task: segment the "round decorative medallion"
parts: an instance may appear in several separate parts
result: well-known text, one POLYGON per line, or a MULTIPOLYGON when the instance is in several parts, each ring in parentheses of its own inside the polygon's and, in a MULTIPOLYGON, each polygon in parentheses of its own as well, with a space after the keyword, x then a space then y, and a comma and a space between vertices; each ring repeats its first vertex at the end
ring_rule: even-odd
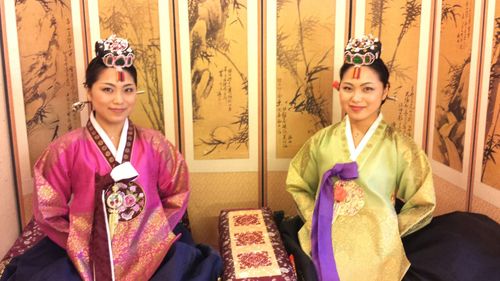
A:
POLYGON ((335 215, 343 215, 352 216, 356 214, 363 208, 365 203, 364 198, 364 191, 355 181, 351 180, 346 181, 342 180, 337 180, 334 185, 335 215))
POLYGON ((120 182, 118 182, 107 188, 105 195, 107 208, 108 213, 117 213, 118 215, 119 221, 127 221, 131 220, 141 213, 144 208, 146 200, 143 190, 138 183, 134 182, 130 182, 127 184, 120 182))

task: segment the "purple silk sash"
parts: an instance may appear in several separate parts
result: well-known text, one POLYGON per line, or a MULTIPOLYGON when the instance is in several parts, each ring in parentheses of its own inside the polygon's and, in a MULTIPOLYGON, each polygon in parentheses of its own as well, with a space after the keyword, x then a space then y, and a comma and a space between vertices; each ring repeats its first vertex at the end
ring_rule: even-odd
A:
POLYGON ((358 178, 358 167, 356 162, 350 162, 348 163, 336 163, 333 168, 325 172, 323 175, 319 193, 314 210, 312 222, 312 231, 311 235, 312 251, 312 258, 315 265, 318 277, 320 281, 340 281, 334 257, 331 237, 333 213, 334 209, 333 177, 337 177, 342 180, 350 180, 358 178))

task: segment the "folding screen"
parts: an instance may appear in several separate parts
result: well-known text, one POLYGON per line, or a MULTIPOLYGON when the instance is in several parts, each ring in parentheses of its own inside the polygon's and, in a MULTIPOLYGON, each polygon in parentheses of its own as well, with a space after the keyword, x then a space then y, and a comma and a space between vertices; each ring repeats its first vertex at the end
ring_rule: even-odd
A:
MULTIPOLYGON (((389 102, 384 105, 383 111, 385 118, 399 129, 414 138, 417 143, 427 148, 436 175, 436 192, 438 196, 438 208, 444 207, 449 211, 455 209, 465 209, 467 200, 465 192, 469 171, 467 166, 462 171, 457 151, 463 148, 464 143, 470 147, 470 134, 465 136, 465 108, 473 108, 472 99, 467 100, 468 90, 474 96, 475 84, 469 85, 469 78, 475 83, 474 71, 468 71, 472 56, 472 66, 477 66, 478 45, 473 45, 473 37, 478 38, 480 31, 481 8, 478 1, 474 8, 474 1, 446 1, 412 0, 387 1, 383 0, 356 1, 356 17, 355 33, 364 33, 358 28, 359 14, 365 15, 365 32, 370 32, 380 37, 383 45, 382 57, 386 62, 391 72, 391 94, 396 97, 397 102, 389 102), (432 103, 430 117, 427 110, 429 99, 432 103), (454 188, 447 181, 462 187, 464 191, 454 188), (462 108, 455 111, 457 102, 462 101, 462 108), (460 166, 460 176, 449 167, 456 168, 460 166), (457 149, 447 137, 455 140, 454 144, 462 147, 457 149), (447 117, 453 119, 450 124, 446 121, 447 117), (428 118, 431 125, 427 130, 428 118), (460 84, 460 74, 463 82, 460 84), (445 182, 439 177, 445 177, 445 182)), ((469 110, 468 127, 470 132, 473 118, 473 110, 469 110)), ((469 159, 470 150, 459 152, 469 159)))
POLYGON ((15 161, 23 222, 31 217, 31 167, 43 148, 56 137, 86 122, 88 113, 76 114, 69 111, 71 103, 86 98, 83 84, 86 62, 94 56, 94 42, 113 33, 129 39, 136 52, 141 94, 132 119, 139 125, 164 131, 168 139, 181 148, 190 168, 192 191, 189 209, 195 240, 215 245, 217 241, 217 217, 221 209, 268 205, 274 210, 284 210, 290 215, 295 213, 293 199, 285 192, 285 180, 290 160, 310 136, 320 129, 342 119, 336 91, 331 86, 343 61, 343 50, 350 29, 352 34, 371 33, 380 37, 383 44, 382 57, 391 69, 391 93, 397 100, 387 102, 383 108, 384 118, 427 148, 435 172, 447 181, 464 188, 449 188, 436 184, 438 195, 453 199, 450 209, 464 209, 467 198, 465 188, 473 183, 472 210, 484 210, 485 203, 498 206, 499 196, 498 155, 500 130, 497 125, 499 110, 497 95, 499 6, 492 0, 484 7, 482 1, 462 0, 356 0, 273 1, 213 0, 163 1, 159 0, 111 1, 97 0, 48 2, 28 0, 1 2, 8 95, 13 131, 15 161), (486 43, 480 49, 482 20, 485 24, 486 43), (478 76, 480 62, 482 82, 479 89, 478 76), (352 1, 354 10, 347 9, 352 1), (352 19, 352 30, 347 24, 352 19), (431 129, 427 132, 427 120, 431 129))
MULTIPOLYGON (((5 92, 5 86, 3 60, 4 62, 3 55, 0 51, 0 147, 2 148, 0 160, 0 183, 2 183, 2 196, 0 196, 0 212, 3 216, 0 216, 0 225, 7 226, 2 229, 2 238, 0 241, 0 253, 5 253, 9 250, 19 233, 19 221, 17 205, 14 173, 11 149, 11 139, 10 135, 7 96, 5 92)), ((2 36, 3 30, 0 29, 0 46, 3 39, 2 36)), ((2 22, 4 15, 0 12, 0 22, 2 22)))
POLYGON ((113 34, 123 38, 127 38, 133 48, 136 58, 134 63, 138 72, 138 88, 139 94, 136 106, 132 114, 131 118, 137 125, 162 131, 173 144, 178 144, 176 125, 176 97, 173 84, 175 66, 172 64, 173 42, 173 36, 171 19, 173 10, 167 1, 149 0, 124 1, 112 0, 88 0, 87 4, 88 20, 87 25, 90 36, 87 50, 91 59, 95 56, 93 44, 98 40, 113 34))
POLYGON ((81 30, 81 11, 78 1, 61 0, 53 2, 27 0, 25 1, 2 1, 1 8, 5 16, 3 49, 5 57, 8 97, 13 133, 15 168, 22 221, 26 223, 32 215, 31 203, 32 191, 32 183, 31 168, 38 157, 51 141, 68 131, 80 126, 80 115, 71 111, 71 105, 80 99, 83 92, 83 56, 81 30))
POLYGON ((482 1, 462 0, 445 0, 437 2, 436 24, 435 37, 431 97, 428 152, 435 174, 460 188, 446 187, 446 198, 453 198, 453 208, 466 209, 467 195, 466 190, 469 185, 471 163, 473 124, 476 102, 477 88, 479 48, 481 29, 482 1))
POLYGON ((188 209, 195 239, 213 244, 217 243, 217 221, 220 210, 226 208, 258 207, 260 203, 259 154, 259 145, 258 134, 259 130, 258 117, 260 113, 259 98, 259 26, 259 1, 232 0, 228 1, 205 0, 174 1, 176 9, 176 30, 178 35, 177 56, 179 91, 181 103, 182 150, 190 169, 192 192, 188 209))
MULTIPOLYGON (((380 39, 382 43, 382 58, 385 62, 390 72, 390 89, 389 96, 395 97, 395 101, 387 101, 382 107, 385 120, 392 124, 401 131, 414 138, 419 145, 423 143, 426 95, 428 88, 427 79, 429 71, 428 58, 430 54, 431 14, 431 1, 425 0, 397 0, 393 1, 381 0, 365 0, 364 12, 360 1, 356 1, 358 9, 356 15, 365 15, 364 33, 372 34, 380 39)), ((356 24, 356 34, 363 33, 356 24)))
POLYGON ((266 126, 264 142, 266 143, 266 165, 265 190, 267 205, 276 210, 285 210, 288 215, 296 213, 292 198, 285 190, 285 183, 289 162, 309 137, 322 128, 340 120, 340 108, 332 87, 334 76, 342 64, 343 58, 344 34, 346 6, 344 1, 301 1, 267 1, 264 15, 266 27, 265 40, 266 54, 265 58, 266 84, 265 92, 266 98, 266 126))
POLYGON ((489 1, 486 7, 485 22, 485 38, 483 41, 482 72, 479 100, 479 116, 477 126, 477 131, 473 188, 473 197, 471 209, 475 212, 486 212, 491 215, 491 212, 495 212, 494 217, 500 220, 500 111, 500 90, 499 86, 500 78, 500 3, 497 1, 489 1), (492 209, 491 205, 497 207, 492 209))

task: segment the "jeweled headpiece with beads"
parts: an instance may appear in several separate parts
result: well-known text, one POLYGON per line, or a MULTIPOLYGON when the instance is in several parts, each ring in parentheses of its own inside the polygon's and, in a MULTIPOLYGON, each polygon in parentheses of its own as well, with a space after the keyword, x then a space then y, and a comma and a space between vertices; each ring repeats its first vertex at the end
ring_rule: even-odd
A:
MULTIPOLYGON (((106 67, 114 67, 117 71, 118 81, 124 81, 124 75, 123 68, 132 66, 135 58, 133 51, 128 42, 128 40, 118 37, 114 33, 106 39, 101 39, 95 42, 95 47, 96 57, 100 57, 106 67)), ((78 112, 84 109, 85 105, 89 104, 89 101, 80 101, 72 104, 72 110, 78 112)))
POLYGON ((360 74, 360 67, 366 65, 371 65, 374 61, 380 57, 381 51, 381 44, 378 38, 374 37, 370 34, 371 35, 364 35, 358 38, 351 38, 346 46, 344 53, 344 62, 355 66, 353 78, 358 79, 360 74))
POLYGON ((104 64, 108 67, 116 67, 120 72, 122 67, 131 67, 135 58, 133 51, 126 39, 120 38, 114 34, 103 40, 99 40, 95 43, 95 47, 96 55, 102 58, 104 64))

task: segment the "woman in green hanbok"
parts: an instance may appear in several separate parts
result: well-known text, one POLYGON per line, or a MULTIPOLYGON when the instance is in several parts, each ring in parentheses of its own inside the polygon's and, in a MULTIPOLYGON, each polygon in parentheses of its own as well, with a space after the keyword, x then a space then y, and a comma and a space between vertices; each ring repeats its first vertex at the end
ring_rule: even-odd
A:
POLYGON ((412 140, 384 121, 380 110, 389 93, 389 71, 380 57, 381 43, 370 35, 349 41, 344 54, 345 62, 340 71, 341 82, 336 87, 339 93, 340 103, 345 116, 342 121, 319 131, 306 142, 290 163, 286 184, 286 188, 295 201, 303 224, 298 233, 298 240, 303 251, 312 258, 317 278, 322 281, 401 280, 409 274, 410 263, 405 251, 404 239, 430 223, 435 206, 435 196, 431 167, 424 151, 412 140), (404 203, 396 212, 396 201, 404 203))

